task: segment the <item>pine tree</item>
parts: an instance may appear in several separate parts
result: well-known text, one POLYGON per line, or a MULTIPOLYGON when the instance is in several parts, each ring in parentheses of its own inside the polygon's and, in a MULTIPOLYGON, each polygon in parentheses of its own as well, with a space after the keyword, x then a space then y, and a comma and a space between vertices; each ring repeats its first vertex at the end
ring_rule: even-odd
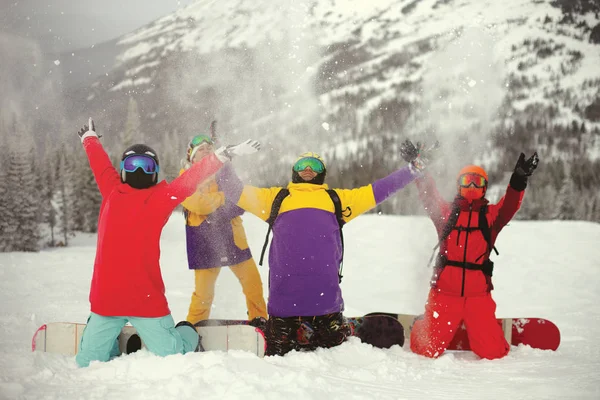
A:
POLYGON ((161 146, 161 151, 159 155, 160 163, 160 178, 169 181, 171 181, 177 177, 181 168, 181 160, 185 158, 187 149, 186 146, 187 143, 181 138, 181 134, 176 131, 172 131, 163 136, 163 140, 161 146))
POLYGON ((64 246, 68 246, 68 238, 72 235, 73 227, 73 209, 74 192, 72 176, 72 172, 63 150, 58 155, 55 180, 55 185, 56 189, 53 196, 52 203, 56 212, 57 226, 58 232, 62 239, 60 243, 64 246))
POLYGON ((35 176, 33 167, 35 156, 32 142, 28 140, 22 128, 15 122, 15 139, 9 147, 7 178, 7 209, 9 218, 8 225, 8 230, 12 243, 10 247, 12 251, 39 251, 39 245, 39 190, 40 182, 35 176))
POLYGON ((42 199, 43 207, 43 221, 47 224, 50 231, 50 239, 48 244, 53 247, 56 243, 55 232, 57 224, 57 217, 55 208, 53 206, 52 201, 56 187, 53 166, 48 165, 48 169, 45 174, 45 186, 42 199))
MULTIPOLYGON (((0 252, 10 251, 11 243, 9 233, 8 207, 4 207, 0 212, 0 252)), ((3 162, 0 162, 0 204, 8 205, 7 177, 3 162)), ((0 160, 4 160, 5 151, 0 151, 0 160)))
POLYGON ((85 157, 77 157, 74 161, 76 165, 73 169, 73 174, 75 177, 75 185, 74 189, 77 194, 77 199, 73 205, 73 219, 74 223, 73 228, 80 231, 91 233, 97 232, 97 221, 102 199, 92 172, 85 157))
POLYGON ((570 173, 567 170, 565 176, 557 198, 557 205, 556 209, 557 211, 555 219, 566 220, 571 220, 578 219, 576 213, 575 204, 574 200, 576 197, 575 190, 575 186, 572 178, 570 173))

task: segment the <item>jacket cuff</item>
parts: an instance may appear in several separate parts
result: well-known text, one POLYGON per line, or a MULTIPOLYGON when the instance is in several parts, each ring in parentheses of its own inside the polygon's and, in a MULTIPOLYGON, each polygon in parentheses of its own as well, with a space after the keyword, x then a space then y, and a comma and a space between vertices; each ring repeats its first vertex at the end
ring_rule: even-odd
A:
POLYGON ((527 180, 528 180, 527 176, 517 174, 516 172, 513 172, 509 184, 514 190, 519 191, 519 192, 524 190, 527 186, 527 180))
POLYGON ((91 131, 88 131, 84 134, 81 137, 81 142, 83 143, 86 138, 91 137, 98 137, 96 133, 95 132, 90 130, 91 131))

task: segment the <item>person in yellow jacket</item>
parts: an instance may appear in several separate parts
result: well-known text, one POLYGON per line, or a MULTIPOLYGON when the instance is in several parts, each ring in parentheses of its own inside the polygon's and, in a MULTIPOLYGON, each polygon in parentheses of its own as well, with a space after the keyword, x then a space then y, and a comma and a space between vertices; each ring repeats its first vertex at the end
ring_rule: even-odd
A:
MULTIPOLYGON (((182 203, 186 220, 186 236, 188 267, 195 272, 195 290, 192 295, 187 320, 192 323, 208 319, 214 297, 215 284, 222 267, 228 266, 240 281, 247 305, 248 319, 260 321, 267 317, 266 304, 264 299, 262 281, 248 245, 241 217, 245 211, 233 203, 228 202, 213 177, 199 186, 196 192, 182 203)), ((180 172, 181 175, 188 167, 214 152, 214 139, 206 135, 197 135, 189 142, 185 166, 180 172)))

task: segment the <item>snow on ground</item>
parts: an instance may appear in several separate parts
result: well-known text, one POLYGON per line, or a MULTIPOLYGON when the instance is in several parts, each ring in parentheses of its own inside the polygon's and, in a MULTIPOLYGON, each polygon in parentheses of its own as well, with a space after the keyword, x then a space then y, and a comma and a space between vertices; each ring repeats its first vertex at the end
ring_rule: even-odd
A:
MULTIPOLYGON (((495 297, 498 304, 498 316, 543 317, 554 321, 562 331, 562 345, 556 352, 536 350, 523 346, 516 348, 503 360, 480 360, 471 353, 456 352, 431 360, 413 354, 406 348, 376 349, 352 339, 338 348, 262 359, 243 352, 216 352, 158 357, 143 351, 105 363, 94 363, 88 368, 78 369, 72 357, 31 352, 31 337, 39 325, 53 321, 85 321, 89 311, 88 293, 95 250, 95 236, 79 235, 68 248, 48 250, 38 253, 0 253, 0 399, 274 399, 289 398, 318 399, 553 399, 600 399, 600 350, 595 341, 600 335, 600 225, 586 222, 533 222, 515 221, 504 229, 497 244, 501 256, 496 256, 495 297)), ((421 312, 427 291, 427 282, 431 271, 425 265, 435 240, 433 226, 425 217, 400 217, 368 215, 359 218, 345 227, 346 251, 345 276, 342 286, 348 315, 358 315, 372 311, 421 312)), ((162 267, 169 302, 176 321, 185 317, 193 285, 193 276, 186 266, 183 219, 180 213, 175 213, 166 226, 162 242, 162 267)), ((245 318, 245 304, 239 285, 231 272, 224 269, 218 281, 213 317, 245 318)), ((267 225, 252 216, 244 216, 252 250, 258 257, 267 225)), ((268 274, 267 266, 259 268, 265 281, 268 274)))

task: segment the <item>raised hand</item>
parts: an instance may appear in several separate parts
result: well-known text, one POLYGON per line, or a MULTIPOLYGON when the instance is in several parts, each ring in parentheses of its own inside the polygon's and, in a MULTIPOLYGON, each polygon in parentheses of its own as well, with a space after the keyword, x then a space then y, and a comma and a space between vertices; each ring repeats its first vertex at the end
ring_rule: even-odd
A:
POLYGON ((514 170, 515 173, 522 176, 531 176, 537 167, 539 162, 539 158, 537 152, 534 153, 529 159, 525 160, 525 156, 524 153, 521 153, 514 170))
POLYGON ((90 117, 88 121, 88 125, 84 125, 80 130, 77 135, 82 139, 83 135, 90 131, 94 133, 99 139, 103 136, 98 134, 97 134, 95 130, 95 125, 93 119, 90 117))
POLYGON ((236 145, 232 145, 224 146, 220 148, 215 151, 215 155, 220 158, 224 157, 230 161, 234 156, 246 155, 255 153, 260 150, 261 146, 260 142, 250 139, 236 145))
POLYGON ((407 163, 411 163, 419 156, 419 152, 416 146, 409 140, 404 140, 406 141, 402 143, 400 147, 400 153, 402 157, 407 163))
POLYGON ((420 142, 415 146, 409 139, 400 145, 400 153, 403 159, 420 171, 424 170, 429 163, 435 158, 435 153, 439 146, 439 142, 437 141, 428 147, 420 142))

